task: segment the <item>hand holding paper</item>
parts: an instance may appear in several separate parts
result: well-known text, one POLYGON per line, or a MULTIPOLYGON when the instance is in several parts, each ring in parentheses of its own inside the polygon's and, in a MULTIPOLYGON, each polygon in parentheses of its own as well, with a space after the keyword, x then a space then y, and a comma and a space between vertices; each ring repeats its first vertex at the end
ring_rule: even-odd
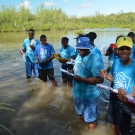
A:
POLYGON ((69 75, 74 76, 74 74, 69 72, 70 71, 65 70, 61 68, 60 67, 60 71, 68 74, 69 75))

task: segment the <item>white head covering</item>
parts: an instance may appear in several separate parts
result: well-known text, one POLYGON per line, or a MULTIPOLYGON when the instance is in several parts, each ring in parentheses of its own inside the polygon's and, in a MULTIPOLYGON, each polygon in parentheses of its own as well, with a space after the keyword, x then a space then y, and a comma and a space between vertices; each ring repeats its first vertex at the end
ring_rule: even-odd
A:
POLYGON ((103 45, 100 50, 102 55, 105 55, 107 50, 108 50, 109 46, 103 45))

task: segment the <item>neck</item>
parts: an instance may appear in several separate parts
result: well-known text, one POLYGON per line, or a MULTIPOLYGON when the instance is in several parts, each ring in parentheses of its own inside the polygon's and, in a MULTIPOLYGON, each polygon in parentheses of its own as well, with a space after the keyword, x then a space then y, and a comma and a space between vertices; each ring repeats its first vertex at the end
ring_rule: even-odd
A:
POLYGON ((94 41, 91 41, 91 45, 94 47, 95 46, 94 41))
POLYGON ((121 62, 123 65, 127 65, 130 64, 132 60, 131 59, 131 58, 128 59, 123 61, 121 58, 121 62))
POLYGON ((90 53, 90 52, 89 50, 85 56, 89 55, 90 53))
POLYGON ((65 49, 69 46, 67 45, 63 48, 65 49))

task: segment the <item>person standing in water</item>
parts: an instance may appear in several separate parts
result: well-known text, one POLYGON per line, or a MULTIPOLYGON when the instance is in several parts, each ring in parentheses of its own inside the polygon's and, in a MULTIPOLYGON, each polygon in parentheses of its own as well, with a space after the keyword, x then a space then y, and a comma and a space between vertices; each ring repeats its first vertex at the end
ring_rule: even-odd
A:
MULTIPOLYGON (((133 93, 134 88, 135 84, 135 60, 131 58, 130 57, 131 51, 133 44, 132 39, 128 37, 119 37, 116 43, 118 50, 118 54, 120 58, 121 59, 116 59, 113 63, 112 67, 109 73, 105 70, 101 70, 100 72, 100 76, 107 79, 108 80, 113 83, 113 89, 123 89, 128 95, 132 93, 133 93)), ((121 92, 119 90, 119 95, 118 95, 112 92, 112 94, 110 94, 109 105, 106 120, 109 123, 111 123, 113 132, 112 135, 121 135, 119 134, 126 135, 133 135, 134 124, 131 116, 132 112, 131 111, 124 103, 119 100, 120 98, 120 94, 121 92), (119 99, 118 98, 119 96, 119 99)))
POLYGON ((90 43, 90 39, 86 37, 79 37, 77 41, 77 43, 76 48, 78 49, 78 53, 79 53, 76 59, 75 60, 75 64, 73 69, 75 77, 74 75, 74 78, 73 83, 72 92, 74 99, 74 103, 76 112, 80 117, 80 119, 83 119, 88 125, 89 129, 93 129, 96 127, 97 123, 97 104, 100 93, 96 85, 96 84, 101 83, 103 83, 104 79, 100 77, 99 72, 100 70, 104 69, 103 61, 94 54, 90 52, 90 50, 92 47, 92 45, 90 43))
POLYGON ((36 62, 38 63, 39 79, 43 81, 43 82, 47 82, 47 78, 48 76, 53 86, 57 86, 57 84, 54 77, 54 71, 52 59, 55 57, 53 56, 55 52, 53 46, 51 44, 47 43, 47 37, 45 35, 41 35, 40 38, 40 40, 41 44, 37 46, 35 52, 36 62))
POLYGON ((25 62, 26 72, 26 76, 27 80, 29 78, 31 78, 32 74, 32 70, 34 74, 37 78, 38 76, 38 66, 36 62, 35 64, 35 57, 34 53, 35 51, 35 47, 39 44, 40 44, 39 40, 38 39, 34 37, 35 33, 34 29, 29 29, 28 34, 29 37, 24 40, 23 45, 24 48, 21 50, 20 49, 20 54, 24 55, 22 54, 26 53, 25 62))
MULTIPOLYGON (((75 57, 75 51, 73 47, 68 44, 69 40, 67 37, 63 37, 61 40, 62 47, 61 47, 59 56, 62 58, 67 58, 68 60, 73 59, 74 61, 75 57)), ((67 83, 68 81, 68 86, 71 87, 72 87, 72 82, 73 78, 65 73, 63 71, 62 73, 62 77, 63 83, 67 83)), ((73 69, 73 65, 71 64, 67 64, 64 62, 60 61, 62 64, 62 69, 67 70, 72 70, 73 69)))

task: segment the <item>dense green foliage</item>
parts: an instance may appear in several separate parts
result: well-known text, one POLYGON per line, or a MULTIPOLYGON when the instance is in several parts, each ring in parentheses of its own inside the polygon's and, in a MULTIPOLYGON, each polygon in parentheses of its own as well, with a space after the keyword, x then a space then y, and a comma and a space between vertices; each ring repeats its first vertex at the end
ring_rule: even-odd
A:
POLYGON ((0 9, 0 30, 1 32, 18 31, 25 31, 31 28, 33 28, 36 30, 44 31, 53 30, 70 30, 74 29, 93 28, 109 28, 113 27, 126 28, 131 28, 131 30, 135 30, 135 13, 131 12, 127 13, 119 12, 121 13, 115 14, 105 15, 98 12, 95 13, 95 15, 92 15, 78 18, 77 16, 70 16, 70 17, 59 8, 45 8, 43 4, 41 4, 35 11, 33 14, 29 9, 25 9, 24 7, 19 8, 19 10, 16 9, 15 6, 9 5, 11 6, 5 7, 7 6, 2 5, 0 9))

